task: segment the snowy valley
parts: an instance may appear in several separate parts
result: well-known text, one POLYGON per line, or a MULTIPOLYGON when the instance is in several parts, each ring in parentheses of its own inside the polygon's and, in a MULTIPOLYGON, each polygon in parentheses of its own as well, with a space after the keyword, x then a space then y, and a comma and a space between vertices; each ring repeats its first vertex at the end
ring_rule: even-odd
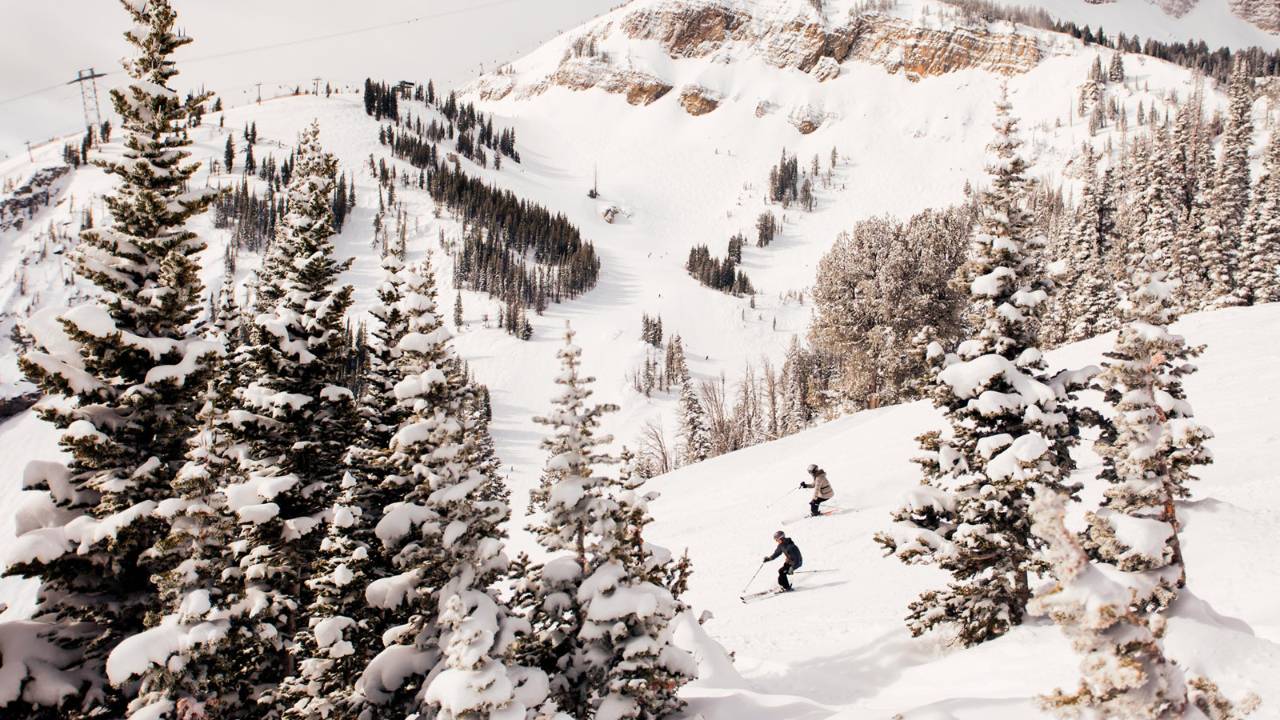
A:
MULTIPOLYGON (((369 583, 372 614, 350 623, 270 626, 299 634, 303 668, 251 704, 192 702, 203 679, 177 659, 203 642, 249 654, 233 640, 240 612, 293 618, 295 607, 259 588, 244 593, 237 610, 209 604, 209 595, 181 595, 202 571, 173 572, 175 611, 128 619, 150 628, 113 661, 101 658, 128 717, 384 717, 377 708, 420 707, 421 717, 659 718, 664 712, 640 707, 618 680, 608 692, 557 710, 544 646, 517 641, 504 606, 562 583, 587 581, 601 616, 583 653, 630 654, 612 664, 688 704, 673 718, 971 720, 1052 717, 1036 698, 1081 680, 1081 657, 1051 617, 1029 616, 969 648, 940 628, 913 638, 903 618, 919 595, 949 582, 941 568, 906 565, 891 555, 953 556, 959 523, 942 481, 923 487, 919 437, 950 422, 927 398, 951 392, 955 416, 1027 417, 972 444, 983 461, 1013 463, 1002 479, 1064 487, 1080 482, 1079 502, 1067 504, 1073 538, 1096 532, 1116 401, 1094 385, 1063 389, 1109 362, 1125 297, 1164 307, 1162 278, 1130 273, 1194 273, 1171 326, 1192 347, 1205 345, 1183 387, 1151 389, 1150 426, 1171 429, 1127 461, 1169 456, 1191 497, 1175 499, 1178 554, 1187 582, 1167 607, 1128 578, 1171 537, 1113 528, 1147 552, 1127 548, 1122 562, 1090 538, 1085 576, 1152 598, 1176 677, 1207 677, 1237 706, 1209 718, 1280 718, 1280 450, 1272 406, 1280 383, 1280 278, 1244 279, 1273 195, 1280 219, 1280 37, 1264 3, 946 3, 932 0, 635 0, 455 89, 427 88, 427 77, 320 80, 258 103, 211 105, 188 128, 190 160, 199 163, 166 213, 212 190, 253 195, 253 203, 204 207, 183 222, 207 247, 146 277, 180 288, 200 280, 191 320, 212 338, 256 338, 239 354, 229 341, 224 376, 258 371, 276 354, 275 384, 238 378, 203 410, 237 399, 223 421, 206 413, 194 452, 216 471, 178 471, 145 501, 66 531, 87 497, 56 465, 71 458, 39 411, 62 416, 83 448, 122 430, 90 379, 100 363, 164 365, 135 387, 196 375, 198 344, 171 345, 126 333, 94 308, 128 244, 87 244, 82 229, 108 232, 120 178, 70 159, 82 148, 80 135, 0 161, 0 564, 76 566, 70 558, 104 556, 152 523, 283 525, 279 538, 323 537, 313 570, 321 580, 313 595, 348 592, 379 540, 405 571, 369 583), (820 275, 837 266, 831 251, 928 210, 963 216, 964 230, 948 247, 990 246, 993 227, 1047 234, 1045 250, 1029 239, 1007 276, 998 238, 988 267, 946 292, 955 326, 894 340, 917 377, 900 395, 838 379, 800 392, 805 417, 774 407, 793 380, 798 352, 822 372, 825 351, 807 349, 829 308, 820 275), (980 209, 1008 157, 992 160, 1006 96, 1033 187, 1009 206, 1035 215, 1025 228, 1004 207, 980 209), (594 377, 588 404, 616 405, 599 417, 600 453, 639 453, 633 464, 587 468, 592 448, 573 445, 585 422, 561 392, 580 348, 581 376, 594 377), (548 528, 549 506, 593 512, 602 561, 580 579, 572 536, 548 528), (781 529, 805 552, 794 593, 741 598, 772 588, 776 563, 759 569, 781 529), (699 463, 686 446, 688 402, 701 403, 713 424, 740 421, 751 405, 751 429, 709 429, 723 438, 699 463), (378 412, 363 411, 384 445, 349 455, 352 409, 384 381, 378 412), (1089 201, 1117 239, 1107 259, 1072 245, 1089 201), (1247 220, 1230 278, 1218 277, 1211 241, 1241 231, 1217 206, 1234 203, 1247 220), (281 470, 261 464, 228 471, 211 448, 306 458, 281 470), (809 464, 821 466, 836 490, 826 516, 808 518, 809 464), (998 334, 1031 340, 1001 372, 956 369, 998 355, 998 334), (1227 55, 1196 54, 1178 43, 1251 47, 1255 84, 1227 55), (1254 180, 1253 203, 1222 191, 1227 166, 1254 180), (290 293, 321 276, 352 289, 350 304, 310 285, 289 304, 290 293), (67 361, 78 345, 132 348, 119 357, 67 361), (1013 457, 1014 434, 1043 438, 1053 448, 1013 457), (379 346, 393 305, 407 340, 379 346), (513 574, 486 533, 505 534, 505 556, 529 553, 513 574), (503 234, 538 239, 508 253, 485 240, 503 234), (644 541, 688 554, 691 575, 644 541), (326 380, 297 369, 318 355, 333 373, 326 380), (1127 52, 1117 33, 1168 44, 1127 52), (323 688, 314 678, 345 675, 358 690, 323 688), (388 525, 344 509, 386 506, 388 525), (225 472, 236 479, 201 492, 199 480, 225 472), (328 415, 291 415, 321 397, 328 415), (350 478, 399 477, 375 491, 350 478), (1187 191, 1157 198, 1143 180, 1187 191), (295 257, 272 256, 292 232, 295 257), (1205 243, 1205 259, 1189 260, 1188 243, 1205 243), (245 316, 217 314, 232 297, 245 316), (295 482, 319 472, 321 490, 295 482)), ((76 694, 67 654, 35 641, 39 580, 0 576, 0 717, 92 717, 44 707, 76 694)), ((249 529, 230 545, 247 579, 287 562, 289 544, 249 529)), ((138 457, 136 472, 94 486, 124 498, 164 474, 138 457)), ((1176 387, 1183 371, 1174 349, 1129 368, 1176 387)), ((1151 313, 1127 338, 1179 348, 1151 313)), ((125 157, 118 125, 88 160, 125 157)), ((125 300, 149 319, 175 290, 125 300)), ((1030 590, 1053 598, 1050 565, 1037 565, 1030 590)), ((140 82, 174 105, 188 90, 179 73, 171 94, 140 82)))

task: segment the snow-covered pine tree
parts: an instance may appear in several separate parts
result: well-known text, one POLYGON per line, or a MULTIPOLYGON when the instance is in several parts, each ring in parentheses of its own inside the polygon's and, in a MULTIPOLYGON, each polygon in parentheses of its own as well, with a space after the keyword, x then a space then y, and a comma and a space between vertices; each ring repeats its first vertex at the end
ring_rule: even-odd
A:
MULTIPOLYGON (((410 414, 388 442, 386 483, 399 489, 400 500, 387 505, 374 531, 397 573, 370 583, 365 596, 369 604, 389 613, 387 645, 368 665, 356 688, 373 717, 401 717, 414 712, 434 713, 441 717, 482 717, 489 713, 523 717, 527 693, 515 694, 526 675, 509 672, 502 660, 518 623, 512 623, 493 586, 507 569, 500 526, 509 516, 506 489, 498 473, 477 396, 460 363, 447 346, 449 335, 436 304, 433 270, 428 263, 400 272, 406 290, 401 304, 408 330, 396 343, 400 354, 395 366, 400 379, 393 388, 400 407, 410 414)), ((535 705, 543 702, 534 692, 535 705)))
POLYGON ((403 498, 404 487, 384 482, 391 438, 410 413, 396 400, 395 387, 403 378, 398 341, 408 333, 411 313, 406 306, 405 289, 410 273, 399 258, 391 254, 382 259, 383 278, 377 289, 378 301, 369 311, 378 322, 367 342, 368 351, 358 403, 361 429, 345 458, 347 469, 329 518, 328 533, 320 548, 323 554, 317 574, 307 582, 317 595, 308 609, 308 629, 299 636, 308 657, 300 665, 302 672, 290 679, 281 698, 288 717, 341 717, 358 714, 363 698, 356 692, 354 681, 381 648, 381 634, 388 624, 385 612, 366 603, 365 590, 370 583, 395 573, 373 529, 388 505, 403 498))
POLYGON ((704 461, 711 456, 712 449, 705 411, 698 396, 698 392, 691 374, 681 339, 677 335, 676 342, 677 355, 675 365, 676 377, 680 383, 679 402, 681 414, 680 437, 680 453, 682 465, 689 465, 704 461))
POLYGON ((652 520, 647 505, 649 498, 641 492, 645 480, 634 473, 634 457, 624 447, 614 495, 617 503, 615 534, 604 539, 596 550, 599 567, 584 583, 579 593, 587 622, 580 635, 592 640, 584 656, 594 659, 599 671, 597 720, 632 718, 654 720, 679 712, 685 704, 677 696, 679 688, 697 676, 697 668, 690 654, 672 645, 673 619, 684 608, 679 599, 693 570, 687 555, 676 561, 667 549, 644 542, 644 530, 652 520))
POLYGON ((51 470, 30 473, 27 489, 48 491, 52 498, 51 516, 24 541, 20 537, 8 558, 7 574, 42 578, 35 619, 48 622, 46 639, 75 657, 76 686, 64 689, 62 717, 80 717, 93 712, 121 716, 137 685, 130 683, 116 690, 106 686, 106 657, 120 640, 143 630, 159 599, 152 577, 166 569, 148 552, 167 532, 165 520, 153 514, 158 502, 168 497, 197 417, 209 359, 218 347, 198 336, 193 328, 203 300, 197 255, 206 245, 186 224, 210 205, 215 192, 188 187, 199 165, 191 161, 186 127, 194 108, 168 86, 177 73, 171 55, 192 39, 175 31, 176 15, 167 0, 146 3, 123 2, 134 23, 124 37, 137 52, 123 64, 130 81, 110 94, 121 121, 121 144, 93 161, 119 182, 106 201, 112 224, 85 230, 75 260, 76 272, 100 288, 99 300, 68 310, 54 323, 32 323, 36 349, 21 359, 22 370, 52 399, 39 407, 42 417, 63 431, 61 445, 72 455, 68 476, 51 470), (31 551, 35 534, 43 537, 41 553, 31 551))
POLYGON ((643 530, 650 520, 644 498, 638 491, 642 482, 630 468, 631 455, 624 450, 625 464, 615 479, 595 475, 594 466, 618 461, 600 449, 612 439, 597 435, 600 416, 613 406, 586 406, 592 378, 579 376, 580 349, 573 344, 573 331, 566 329, 566 346, 559 352, 563 369, 556 382, 562 386, 550 415, 535 420, 552 427, 552 435, 543 442, 549 453, 542 490, 543 517, 531 528, 553 558, 537 568, 521 557, 515 595, 532 631, 515 646, 515 656, 549 674, 553 705, 576 718, 656 720, 678 711, 682 704, 675 693, 697 672, 691 657, 671 643, 672 620, 683 607, 677 598, 687 585, 688 560, 674 561, 666 550, 644 543, 643 530))
POLYGON ((1033 531, 1047 546, 1045 554, 1055 581, 1039 590, 1027 609, 1033 614, 1050 616, 1062 629, 1081 658, 1082 681, 1074 694, 1058 690, 1040 699, 1043 706, 1063 718, 1085 717, 1139 719, 1183 717, 1188 705, 1187 688, 1183 672, 1164 655, 1162 644, 1163 623, 1158 617, 1148 620, 1130 608, 1130 589, 1093 565, 1076 537, 1064 524, 1066 498, 1057 492, 1039 492, 1031 505, 1033 531))
POLYGON ((545 671, 550 678, 551 696, 557 707, 575 718, 591 717, 602 678, 594 658, 583 657, 583 630, 587 620, 582 589, 585 581, 597 567, 595 551, 602 537, 617 533, 618 503, 610 496, 611 479, 597 474, 596 466, 617 463, 617 459, 603 449, 613 438, 598 434, 602 414, 616 410, 616 405, 586 405, 594 378, 580 375, 581 349, 573 343, 574 331, 566 327, 564 347, 558 353, 563 368, 555 380, 560 389, 554 398, 552 412, 534 421, 549 427, 552 433, 542 442, 548 456, 534 506, 543 512, 530 528, 553 558, 538 569, 538 583, 526 593, 527 606, 519 608, 531 625, 531 633, 516 650, 521 661, 545 671))
POLYGON ((922 436, 922 485, 893 516, 895 527, 875 539, 904 562, 936 564, 953 575, 946 589, 928 591, 910 605, 907 625, 916 636, 941 624, 954 627, 956 643, 971 645, 1000 636, 1021 622, 1030 595, 1028 574, 1039 567, 1034 555, 1038 542, 1031 536, 1028 507, 1038 488, 1072 493, 1066 482, 1073 465, 1069 452, 1078 419, 1069 404, 1072 392, 1090 372, 1048 374, 1036 341, 1034 319, 1047 296, 1042 268, 1035 266, 1033 249, 1041 241, 1033 235, 1025 205, 1025 164, 1008 102, 1004 97, 997 103, 996 137, 990 146, 990 187, 983 194, 964 277, 969 281, 973 336, 959 343, 954 353, 944 355, 936 345, 929 354, 942 365, 933 391, 934 403, 946 413, 951 431, 922 436))
POLYGON ((261 421, 237 423, 256 468, 245 483, 227 488, 229 501, 241 524, 238 546, 247 594, 258 599, 254 618, 260 625, 252 664, 244 668, 243 675, 262 688, 257 698, 265 717, 277 717, 283 710, 278 685, 299 671, 298 662, 306 654, 294 634, 307 632, 306 614, 317 594, 305 581, 319 573, 324 518, 331 515, 335 496, 342 487, 346 469, 343 460, 359 426, 352 392, 339 384, 346 365, 345 313, 351 302, 351 286, 337 287, 338 276, 350 263, 333 259, 333 224, 331 199, 336 178, 336 160, 320 146, 318 125, 313 123, 300 134, 294 169, 288 186, 285 215, 280 219, 273 251, 281 260, 271 285, 279 291, 273 306, 259 298, 259 312, 252 325, 247 367, 249 382, 236 393, 238 414, 261 421))
POLYGON ((1086 167, 1077 218, 1072 234, 1073 253, 1069 260, 1069 278, 1065 288, 1057 293, 1055 307, 1067 309, 1065 340, 1069 342, 1089 338, 1114 328, 1115 283, 1108 270, 1108 258, 1115 231, 1115 204, 1112 194, 1110 169, 1100 175, 1097 171, 1097 155, 1090 146, 1085 153, 1086 167))
POLYGON ((790 342, 783 367, 783 395, 782 432, 784 436, 796 433, 808 426, 812 418, 812 412, 808 402, 808 379, 806 355, 798 337, 793 335, 790 342))
POLYGON ((1249 155, 1252 139, 1253 80, 1249 75, 1246 62, 1242 58, 1237 60, 1228 89, 1229 103, 1222 143, 1222 154, 1208 199, 1208 211, 1200 239, 1207 282, 1202 306, 1219 307, 1243 304, 1237 281, 1238 248, 1249 205, 1250 183, 1250 162, 1249 155))
POLYGON ((1133 269, 1147 258, 1156 259, 1174 268, 1187 284, 1187 288, 1204 288, 1207 282, 1198 234, 1191 231, 1192 225, 1185 221, 1179 222, 1178 194, 1170 165, 1173 155, 1168 131, 1163 126, 1155 129, 1145 153, 1138 155, 1146 161, 1137 169, 1138 176, 1133 185, 1137 194, 1137 206, 1144 215, 1142 224, 1132 226, 1125 258, 1118 264, 1121 272, 1114 277, 1128 279, 1133 269))
POLYGON ((1135 595, 1131 604, 1142 614, 1166 608, 1186 580, 1179 540, 1180 527, 1175 502, 1188 497, 1193 467, 1211 462, 1211 455, 1204 443, 1213 433, 1195 421, 1182 386, 1182 379, 1196 368, 1189 362, 1200 350, 1187 345, 1183 337, 1168 332, 1174 287, 1162 274, 1139 269, 1134 278, 1135 288, 1121 304, 1124 323, 1095 383, 1116 411, 1110 427, 1094 446, 1104 462, 1100 477, 1109 481, 1102 508, 1089 516, 1084 545, 1096 559, 1132 576, 1135 595))
POLYGON ((1121 52, 1115 51, 1112 55, 1108 70, 1108 74, 1107 78, 1109 82, 1115 82, 1119 83, 1125 81, 1125 71, 1121 52))
POLYGON ((1244 256, 1241 263, 1241 284, 1246 290, 1252 303, 1280 302, 1280 134, 1273 133, 1266 149, 1263 166, 1263 175, 1256 184, 1243 242, 1244 256))

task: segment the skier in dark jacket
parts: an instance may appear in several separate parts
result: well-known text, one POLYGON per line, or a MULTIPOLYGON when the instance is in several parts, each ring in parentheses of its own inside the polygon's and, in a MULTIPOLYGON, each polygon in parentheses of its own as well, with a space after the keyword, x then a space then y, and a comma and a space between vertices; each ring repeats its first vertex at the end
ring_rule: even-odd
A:
POLYGON ((764 562, 768 562, 785 555, 785 560, 778 573, 778 583, 785 592, 793 589, 787 576, 802 566, 803 560, 800 550, 792 540, 780 530, 773 535, 777 545, 773 554, 764 558, 764 562))

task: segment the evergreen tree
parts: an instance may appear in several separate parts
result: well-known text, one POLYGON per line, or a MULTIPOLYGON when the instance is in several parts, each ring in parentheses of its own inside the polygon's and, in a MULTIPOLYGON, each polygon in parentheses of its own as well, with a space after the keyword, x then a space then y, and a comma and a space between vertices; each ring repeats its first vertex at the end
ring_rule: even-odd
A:
POLYGON ((1151 142, 1141 157, 1146 160, 1134 169, 1139 175, 1131 185, 1138 189, 1138 206, 1145 214, 1142 224, 1133 228, 1135 234, 1129 239, 1127 256, 1121 272, 1116 277, 1124 278, 1145 258, 1151 258, 1176 267, 1189 284, 1198 288, 1204 285, 1201 249, 1196 236, 1185 223, 1179 225, 1177 193, 1172 178, 1170 140, 1167 130, 1162 127, 1154 130, 1151 142))
POLYGON ((670 643, 670 622, 680 607, 671 589, 682 590, 688 565, 672 566, 668 555, 642 543, 642 531, 649 518, 626 468, 616 480, 596 474, 596 465, 617 463, 617 459, 601 450, 612 438, 597 435, 600 416, 614 406, 585 406, 593 379, 579 375, 580 349, 573 344, 573 330, 566 330, 566 346, 559 352, 563 368, 556 382, 562 387, 550 415, 534 420, 553 429, 544 443, 549 455, 538 494, 542 516, 531 528, 553 559, 533 573, 535 579, 517 592, 533 633, 516 651, 519 657, 549 673, 554 704, 572 717, 659 719, 681 708, 674 692, 696 672, 690 657, 670 643))
POLYGON ((1252 137, 1253 80, 1249 76, 1244 62, 1238 61, 1228 89, 1229 103, 1222 145, 1222 154, 1208 201, 1209 210, 1201 236, 1204 264, 1208 277, 1203 303, 1212 306, 1238 305, 1243 302, 1237 289, 1237 252, 1249 205, 1250 177, 1249 153, 1252 137))
POLYGON ((224 149, 224 162, 225 170, 228 174, 232 172, 235 164, 235 150, 234 135, 228 134, 226 143, 224 149))
POLYGON ((398 500, 386 504, 375 530, 395 573, 370 583, 366 596, 372 606, 389 613, 388 625, 397 627, 396 638, 369 663, 356 688, 378 717, 401 717, 414 712, 433 712, 442 717, 473 717, 470 713, 507 711, 524 716, 512 692, 519 679, 500 662, 514 631, 492 585, 507 569, 500 526, 509 516, 507 498, 475 388, 468 383, 460 363, 446 345, 449 335, 437 310, 433 271, 425 264, 402 273, 406 286, 403 302, 408 330, 396 343, 401 355, 394 366, 400 378, 394 388, 400 408, 410 413, 386 444, 386 484, 396 489, 398 500))
POLYGON ((676 696, 679 688, 697 676, 697 668, 690 655, 671 644, 674 615, 685 608, 679 601, 692 571, 688 556, 675 561, 667 549, 644 542, 644 529, 652 521, 642 489, 644 480, 634 473, 635 458, 624 448, 620 457, 620 471, 614 496, 617 503, 615 533, 597 549, 601 560, 607 560, 586 582, 593 593, 584 609, 589 621, 582 634, 596 639, 587 655, 602 664, 597 717, 660 719, 679 712, 685 703, 676 696), (635 600, 651 600, 655 612, 641 611, 635 600), (609 603, 604 608, 592 606, 597 602, 609 603))
POLYGON ((680 451, 682 463, 686 465, 704 461, 711 456, 711 444, 706 422, 705 412, 699 399, 695 385, 689 369, 681 339, 677 335, 675 341, 677 353, 675 368, 675 375, 680 384, 681 431, 680 436, 680 451))
POLYGON ((382 609, 370 606, 364 597, 367 585, 396 572, 374 531, 387 506, 402 499, 403 488, 384 481, 391 438, 410 414, 397 400, 395 389, 403 378, 398 342, 409 332, 410 319, 419 313, 420 301, 406 290, 418 279, 394 254, 382 259, 384 276, 378 287, 378 301, 370 312, 378 322, 369 339, 367 360, 362 378, 358 409, 361 420, 360 432, 344 459, 349 470, 344 476, 329 517, 328 532, 319 549, 323 554, 317 573, 306 583, 316 594, 308 610, 308 629, 299 634, 299 641, 308 658, 299 663, 300 673, 285 682, 281 704, 287 707, 286 718, 353 716, 363 699, 356 693, 354 680, 381 650, 381 633, 390 623, 382 609))
POLYGON ((539 486, 533 490, 531 504, 542 513, 530 529, 553 556, 539 571, 531 602, 523 608, 533 632, 518 655, 523 662, 541 669, 551 677, 551 696, 559 708, 573 717, 588 717, 591 713, 592 687, 585 682, 586 669, 579 654, 586 617, 579 590, 592 568, 592 549, 601 534, 613 531, 615 505, 608 494, 609 479, 596 474, 596 466, 616 463, 616 459, 603 449, 613 438, 597 434, 602 414, 616 410, 614 405, 586 405, 594 378, 579 375, 581 349, 573 344, 574 331, 566 327, 564 347, 558 353, 563 368, 555 381, 562 388, 553 400, 553 412, 534 421, 548 426, 552 432, 542 443, 549 456, 539 486))
POLYGON ((806 354, 800 344, 798 337, 792 336, 783 368, 784 386, 784 412, 782 422, 783 435, 793 434, 807 427, 812 420, 813 414, 808 401, 808 364, 806 354))
POLYGON ((1241 282, 1253 303, 1260 303, 1280 301, 1280 137, 1274 133, 1267 147, 1263 167, 1263 175, 1256 184, 1243 246, 1244 254, 1241 264, 1242 275, 1241 282))
POLYGON ((331 200, 336 178, 336 161, 320 146, 318 125, 313 123, 300 134, 295 167, 288 190, 287 211, 279 225, 274 249, 279 275, 273 278, 274 304, 261 303, 251 331, 248 368, 250 382, 236 394, 242 412, 266 420, 240 428, 256 467, 248 482, 235 489, 230 502, 241 522, 241 564, 247 593, 257 598, 259 608, 254 663, 244 668, 244 675, 263 687, 256 700, 270 709, 265 717, 276 717, 284 709, 280 686, 296 672, 307 672, 297 664, 308 652, 305 618, 320 589, 306 582, 320 574, 325 516, 331 516, 336 493, 344 487, 344 457, 358 427, 353 393, 338 383, 345 373, 347 350, 345 313, 351 302, 352 287, 336 287, 338 276, 350 263, 333 259, 333 222, 331 200))
POLYGON ((1108 70, 1108 81, 1119 83, 1125 81, 1125 71, 1121 52, 1115 52, 1112 55, 1108 70))
MULTIPOLYGON (((143 631, 161 593, 154 580, 172 557, 149 552, 167 533, 166 519, 153 512, 170 494, 200 407, 199 398, 217 344, 200 339, 193 330, 203 296, 197 256, 206 246, 186 225, 213 202, 213 192, 188 187, 199 165, 191 161, 187 131, 193 109, 168 87, 177 73, 171 55, 191 39, 174 31, 176 16, 167 0, 124 4, 134 23, 124 37, 137 53, 123 63, 130 82, 110 95, 122 122, 123 148, 94 161, 120 183, 106 201, 113 220, 111 226, 86 229, 76 255, 76 272, 99 287, 98 300, 69 310, 58 319, 62 327, 32 328, 37 348, 20 359, 23 370, 48 396, 65 398, 42 406, 42 417, 62 430, 61 445, 72 457, 66 469, 40 464, 29 470, 24 487, 49 492, 58 525, 31 530, 44 538, 39 554, 31 551, 34 534, 11 555, 7 574, 41 578, 34 618, 43 623, 43 637, 74 662, 57 716, 75 718, 101 714, 121 716, 138 686, 132 681, 108 688, 104 663, 120 640, 143 631)), ((24 667, 18 659, 6 657, 6 666, 24 667)))
POLYGON ((944 355, 936 345, 929 354, 941 365, 933 392, 935 405, 946 413, 951 430, 946 436, 935 431, 922 436, 922 485, 894 515, 895 529, 878 534, 876 540, 906 563, 934 563, 953 575, 947 589, 926 591, 909 607, 908 626, 916 636, 939 625, 953 626, 957 643, 971 645, 997 637, 1021 622, 1030 595, 1028 574, 1036 570, 1036 540, 1030 535, 1029 502, 1039 490, 1072 491, 1065 483, 1073 466, 1069 452, 1077 419, 1067 403, 1077 378, 1071 373, 1049 376, 1037 345, 1034 320, 1047 295, 1041 269, 1034 264, 1037 243, 1025 205, 1025 164, 1007 98, 997 103, 996 138, 989 147, 991 187, 982 195, 969 261, 962 270, 970 288, 973 336, 959 344, 954 353, 944 355))
POLYGON ((1139 588, 1130 603, 1141 613, 1150 613, 1167 607, 1185 581, 1175 502, 1188 497, 1192 468, 1211 462, 1211 456, 1204 444, 1213 434, 1195 421, 1182 387, 1182 378, 1196 369, 1188 361, 1200 351, 1187 345, 1183 338, 1169 333, 1173 287, 1162 274, 1139 270, 1134 279, 1135 289, 1121 306, 1125 321, 1095 383, 1116 411, 1111 427, 1094 446, 1104 463, 1100 477, 1109 482, 1102 509, 1089 515, 1085 547, 1099 560, 1135 577, 1133 588, 1139 588), (1158 539, 1159 551, 1153 552, 1151 539, 1158 539))
POLYGON ((151 629, 124 640, 107 664, 109 674, 140 674, 138 697, 130 708, 131 716, 215 708, 225 717, 254 714, 249 700, 254 688, 241 681, 238 670, 246 658, 235 650, 245 647, 254 630, 244 610, 248 607, 239 578, 238 561, 232 543, 237 534, 235 516, 229 509, 226 489, 246 483, 250 469, 244 461, 244 448, 235 442, 234 421, 228 412, 241 379, 240 364, 241 316, 234 297, 233 275, 228 274, 214 311, 209 335, 230 350, 218 363, 204 396, 199 429, 190 441, 186 464, 178 471, 172 486, 173 497, 163 503, 172 509, 169 535, 155 545, 154 552, 165 556, 171 569, 156 577, 161 603, 157 612, 164 617, 151 629), (140 649, 151 662, 143 668, 130 660, 140 649), (168 646, 170 657, 157 657, 154 648, 168 646), (181 642, 172 642, 174 633, 182 635, 181 642))
POLYGON ((1112 313, 1116 300, 1113 280, 1108 270, 1108 258, 1115 231, 1115 206, 1112 194, 1111 171, 1097 174, 1097 157, 1090 147, 1086 153, 1086 167, 1080 204, 1077 210, 1077 220, 1072 237, 1072 255, 1067 259, 1069 278, 1062 292, 1057 293, 1055 307, 1068 312, 1062 323, 1066 328, 1065 341, 1082 340, 1110 330, 1114 325, 1112 313))

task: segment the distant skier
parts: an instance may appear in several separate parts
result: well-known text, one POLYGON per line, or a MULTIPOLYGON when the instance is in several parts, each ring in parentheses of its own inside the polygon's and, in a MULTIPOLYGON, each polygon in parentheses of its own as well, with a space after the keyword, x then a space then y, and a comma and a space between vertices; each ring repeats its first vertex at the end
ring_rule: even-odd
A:
POLYGON ((778 546, 772 555, 765 557, 763 561, 768 562, 785 555, 785 560, 778 573, 778 582, 784 592, 793 589, 787 577, 801 567, 803 560, 800 550, 792 540, 780 530, 773 535, 778 546))
POLYGON ((813 498, 810 502, 811 516, 819 516, 821 504, 833 498, 834 492, 825 472, 815 464, 811 464, 807 469, 812 479, 811 483, 800 482, 800 488, 814 488, 813 498))

